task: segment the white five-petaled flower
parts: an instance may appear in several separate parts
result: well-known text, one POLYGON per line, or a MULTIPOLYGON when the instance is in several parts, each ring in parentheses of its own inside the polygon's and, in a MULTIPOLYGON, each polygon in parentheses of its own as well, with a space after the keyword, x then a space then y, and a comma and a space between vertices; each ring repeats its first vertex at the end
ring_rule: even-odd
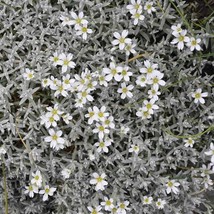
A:
POLYGON ((33 184, 29 184, 31 185, 24 187, 26 188, 25 193, 25 194, 29 194, 29 197, 33 198, 34 197, 34 193, 38 193, 38 186, 33 184))
POLYGON ((141 109, 140 107, 136 113, 137 116, 142 118, 143 119, 147 119, 151 118, 151 114, 148 110, 143 107, 141 109))
POLYGON ((66 55, 63 53, 59 55, 59 59, 60 59, 58 64, 62 66, 62 73, 64 73, 68 70, 69 66, 71 68, 75 68, 76 64, 72 61, 73 55, 74 54, 68 53, 70 54, 66 55))
POLYGON ((134 20, 134 25, 137 25, 139 21, 143 21, 145 18, 142 14, 142 10, 138 10, 136 11, 130 11, 132 15, 131 18, 135 19, 134 20))
POLYGON ((126 44, 125 48, 126 54, 128 57, 132 52, 132 54, 136 54, 137 53, 134 48, 136 47, 136 44, 126 44))
POLYGON ((103 214, 103 213, 99 211, 103 208, 101 206, 91 207, 90 206, 86 208, 90 211, 90 214, 103 214))
POLYGON ((122 126, 120 130, 120 133, 123 134, 127 134, 129 132, 130 128, 128 127, 122 126))
POLYGON ((195 98, 194 101, 194 103, 198 103, 199 102, 203 104, 205 103, 205 101, 203 97, 207 97, 208 95, 208 93, 206 92, 202 93, 202 89, 200 88, 195 91, 197 92, 192 93, 192 97, 195 98))
POLYGON ((52 107, 50 106, 46 108, 53 116, 55 120, 59 120, 61 118, 59 116, 63 114, 63 111, 60 111, 59 108, 58 103, 54 104, 54 107, 52 107))
POLYGON ((114 208, 113 199, 111 198, 104 197, 104 201, 102 202, 101 203, 102 206, 104 206, 106 211, 110 211, 114 208))
POLYGON ((41 124, 45 124, 46 128, 50 128, 50 126, 56 127, 57 126, 57 122, 55 122, 59 120, 59 118, 54 118, 54 114, 53 116, 52 113, 49 112, 47 113, 46 114, 41 116, 41 124))
POLYGON ((153 6, 153 2, 146 2, 145 7, 144 5, 144 10, 145 10, 149 13, 147 14, 151 14, 151 13, 156 11, 156 10, 153 6))
POLYGON ((179 192, 179 189, 176 187, 180 186, 180 183, 177 182, 173 180, 169 180, 166 184, 167 189, 166 190, 167 194, 171 193, 172 192, 176 194, 180 193, 179 192))
POLYGON ((127 211, 131 209, 129 207, 128 209, 129 201, 126 201, 122 202, 118 202, 117 206, 118 205, 117 213, 120 214, 126 214, 126 210, 127 211))
POLYGON ((159 72, 160 73, 156 72, 158 73, 150 79, 149 79, 147 83, 150 84, 152 84, 153 88, 157 90, 159 89, 159 85, 162 86, 163 86, 167 83, 163 80, 162 79, 164 75, 163 73, 159 72))
POLYGON ((23 73, 23 77, 27 80, 32 80, 30 79, 34 78, 34 71, 27 68, 25 69, 25 73, 23 73))
POLYGON ((144 196, 143 198, 143 202, 144 206, 146 204, 151 204, 153 200, 153 198, 152 197, 144 196))
POLYGON ((56 188, 52 187, 50 188, 47 184, 44 189, 45 190, 41 190, 40 189, 39 194, 43 194, 43 201, 47 201, 49 196, 53 196, 53 195, 56 190, 56 188))
POLYGON ((50 85, 50 79, 46 78, 44 79, 42 79, 42 87, 46 88, 47 87, 50 85))
POLYGON ((179 24, 171 26, 172 31, 173 30, 172 34, 176 37, 177 36, 183 31, 181 27, 181 26, 180 22, 179 24))
POLYGON ((145 60, 144 62, 145 68, 141 68, 140 71, 141 73, 146 74, 146 78, 149 79, 157 75, 159 75, 160 72, 157 70, 158 66, 158 64, 152 64, 149 60, 145 60))
MULTIPOLYGON (((95 114, 95 119, 96 121, 100 121, 104 122, 109 115, 109 114, 110 113, 106 112, 106 108, 107 107, 103 106, 99 109, 96 105, 95 107, 94 105, 93 110, 95 114)), ((104 125, 106 126, 105 123, 104 125)))
POLYGON ((166 203, 166 201, 161 199, 158 199, 155 203, 158 209, 163 209, 166 203))
POLYGON ((156 101, 160 98, 158 96, 162 93, 158 91, 159 90, 152 87, 148 92, 149 96, 147 97, 156 101))
POLYGON ((115 125, 113 121, 114 120, 113 116, 109 116, 111 117, 107 117, 104 121, 104 123, 107 127, 111 127, 109 128, 113 129, 115 128, 115 125))
POLYGON ((138 0, 134 1, 136 0, 131 0, 131 4, 127 5, 126 7, 130 12, 134 12, 140 10, 142 10, 141 0, 138 0))
POLYGON ((200 45, 198 44, 202 41, 201 40, 200 38, 197 39, 193 37, 191 37, 189 42, 187 44, 188 47, 190 47, 190 50, 193 51, 195 50, 200 51, 201 49, 200 45))
POLYGON ((67 97, 68 95, 66 84, 62 83, 64 82, 59 81, 56 86, 55 90, 56 90, 54 94, 55 97, 59 97, 57 96, 61 95, 64 97, 67 97))
POLYGON ((129 71, 128 72, 129 68, 128 66, 124 66, 123 68, 122 66, 121 74, 122 78, 126 81, 130 81, 130 76, 134 75, 133 74, 133 73, 129 71))
POLYGON ((99 139, 103 139, 105 135, 105 134, 109 134, 109 129, 106 128, 108 127, 104 124, 100 124, 98 123, 97 122, 96 127, 97 128, 93 129, 93 133, 98 133, 98 135, 99 139))
POLYGON ((39 187, 42 185, 42 178, 41 174, 39 170, 37 170, 36 173, 32 173, 32 177, 33 177, 31 180, 31 184, 35 185, 39 187))
POLYGON ((171 44, 177 44, 177 48, 180 50, 182 50, 184 47, 184 43, 188 43, 190 41, 189 37, 186 36, 187 32, 187 30, 183 30, 180 34, 175 34, 175 36, 176 38, 172 40, 171 44))
POLYGON ((59 56, 57 52, 56 51, 53 55, 53 56, 50 57, 50 61, 54 62, 53 63, 53 66, 61 65, 59 64, 59 60, 60 62, 59 56))
POLYGON ((99 152, 99 153, 103 151, 103 152, 108 153, 109 149, 108 150, 108 146, 110 146, 112 142, 112 140, 108 138, 106 140, 102 140, 96 143, 95 144, 96 148, 97 146, 97 152, 99 152))
POLYGON ((211 162, 214 163, 214 145, 212 142, 210 145, 210 150, 204 153, 207 154, 205 155, 211 156, 211 162))
POLYGON ((117 90, 118 93, 121 93, 121 99, 125 99, 127 97, 131 98, 133 95, 130 91, 135 87, 132 85, 130 85, 126 86, 126 83, 122 83, 121 86, 122 87, 117 90))
POLYGON ((60 16, 60 20, 62 21, 62 25, 64 26, 68 25, 72 25, 72 22, 70 18, 66 16, 62 16, 64 15, 60 16))
POLYGON ((109 183, 104 180, 106 176, 105 172, 104 174, 103 172, 100 176, 98 173, 93 173, 92 175, 94 178, 90 180, 90 184, 95 185, 96 185, 95 188, 96 191, 101 190, 101 191, 104 190, 106 185, 109 185, 107 184, 109 183))
POLYGON ((130 147, 129 152, 135 152, 133 153, 138 154, 139 150, 139 146, 137 145, 131 145, 131 149, 130 147))
POLYGON ((145 75, 143 74, 139 76, 138 75, 136 82, 136 84, 142 86, 140 87, 145 87, 147 83, 147 79, 145 75))
POLYGON ((112 41, 112 43, 114 46, 119 45, 119 49, 122 50, 125 48, 126 44, 131 44, 131 40, 130 38, 126 38, 128 35, 128 30, 123 30, 121 34, 117 32, 114 32, 113 34, 116 39, 112 41))
POLYGON ((187 147, 193 147, 193 146, 195 142, 192 138, 187 138, 189 139, 184 140, 185 144, 184 146, 187 147))
POLYGON ((92 32, 92 29, 89 29, 86 24, 81 25, 83 26, 78 26, 77 29, 77 35, 82 35, 83 40, 86 40, 87 38, 87 34, 92 34, 93 30, 92 32))
POLYGON ((155 104, 155 100, 153 99, 149 100, 151 101, 145 100, 143 101, 144 105, 143 108, 144 110, 149 112, 149 114, 153 114, 153 110, 156 110, 160 108, 155 104))
POLYGON ((63 121, 67 124, 68 124, 71 122, 69 121, 73 119, 72 115, 71 115, 68 113, 62 115, 63 121))
POLYGON ((87 89, 82 91, 78 93, 77 92, 77 96, 78 98, 83 100, 84 102, 88 101, 92 101, 95 99, 90 95, 90 91, 91 90, 87 89))
POLYGON ((84 20, 84 16, 83 12, 79 12, 78 16, 75 12, 71 12, 71 17, 72 15, 73 20, 71 20, 71 25, 75 25, 75 30, 79 30, 77 29, 83 25, 87 25, 88 23, 88 22, 85 18, 84 20))
POLYGON ((65 140, 60 136, 62 135, 62 131, 58 130, 60 131, 54 131, 54 129, 50 129, 49 132, 50 136, 46 137, 45 138, 45 142, 51 142, 50 147, 55 149, 58 150, 64 148, 64 146, 65 140))
POLYGON ((94 120, 97 120, 98 121, 97 115, 94 110, 94 108, 93 110, 90 106, 88 109, 88 113, 84 116, 87 118, 88 118, 88 124, 92 124, 94 120))
POLYGON ((64 179, 68 179, 70 177, 71 171, 70 169, 66 168, 64 168, 61 172, 62 175, 64 179))
POLYGON ((122 71, 122 67, 118 66, 116 66, 115 62, 111 62, 110 64, 110 68, 103 68, 103 73, 107 74, 106 75, 105 79, 108 81, 110 81, 114 78, 115 80, 119 82, 120 80, 121 82, 122 76, 120 74, 122 71))

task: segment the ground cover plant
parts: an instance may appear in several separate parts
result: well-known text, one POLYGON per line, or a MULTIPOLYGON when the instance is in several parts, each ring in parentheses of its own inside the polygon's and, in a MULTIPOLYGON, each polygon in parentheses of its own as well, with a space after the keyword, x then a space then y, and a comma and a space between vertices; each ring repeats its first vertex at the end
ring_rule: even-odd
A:
POLYGON ((107 213, 130 214, 164 213, 169 214, 210 214, 214 212, 212 193, 213 185, 214 161, 213 122, 214 118, 213 89, 214 82, 213 75, 213 18, 214 10, 212 1, 149 0, 33 0, 0 0, 0 164, 0 201, 1 213, 10 214, 36 214, 40 213, 55 214, 103 214, 107 213))

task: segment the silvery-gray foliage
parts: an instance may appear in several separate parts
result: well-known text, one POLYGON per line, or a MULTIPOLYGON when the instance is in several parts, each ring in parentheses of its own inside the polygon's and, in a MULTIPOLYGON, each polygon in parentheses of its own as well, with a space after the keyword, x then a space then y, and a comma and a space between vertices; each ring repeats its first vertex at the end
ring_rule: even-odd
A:
MULTIPOLYGON (((88 206, 95 207, 103 201, 105 196, 113 198, 117 202, 129 200, 129 209, 126 213, 135 214, 158 213, 174 214, 213 213, 213 206, 203 193, 212 189, 212 185, 205 191, 203 182, 205 178, 201 176, 203 163, 207 166, 210 162, 210 157, 204 154, 208 150, 213 137, 212 129, 196 136, 193 148, 184 146, 185 138, 179 136, 195 135, 207 130, 213 123, 213 77, 205 66, 214 64, 206 54, 211 50, 213 22, 207 22, 205 29, 192 24, 190 30, 174 6, 172 2, 182 11, 186 12, 188 7, 185 1, 153 0, 156 12, 149 14, 143 11, 145 19, 135 26, 126 7, 131 2, 127 0, 57 0, 0 0, 0 145, 6 149, 6 154, 1 154, 1 167, 6 169, 9 210, 9 214, 30 214, 45 213, 56 214, 61 213, 66 214, 89 213, 88 206), (122 100, 117 91, 120 85, 117 81, 111 81, 106 88, 98 84, 92 94, 94 101, 88 102, 81 108, 75 108, 76 93, 71 93, 66 97, 60 96, 55 98, 54 91, 41 85, 42 80, 51 76, 62 80, 61 67, 54 67, 49 59, 55 52, 62 53, 72 53, 76 67, 67 71, 71 76, 82 73, 87 67, 92 73, 99 72, 108 67, 113 58, 117 65, 128 65, 133 73, 129 83, 135 86, 132 92, 134 97, 122 100), (143 99, 148 99, 148 87, 138 87, 135 82, 139 74, 139 69, 143 67, 145 59, 157 64, 163 74, 166 85, 160 88, 161 94, 156 104, 160 107, 150 119, 143 120, 135 115, 138 110, 142 106, 143 99), (93 133, 94 124, 89 125, 85 116, 88 112, 88 108, 106 106, 107 110, 114 118, 115 128, 110 130, 109 137, 113 140, 108 153, 98 153, 94 145, 98 140, 97 134, 93 133), (56 151, 43 139, 48 135, 48 130, 41 122, 41 115, 46 114, 48 105, 52 107, 57 103, 63 112, 71 114, 74 118, 66 125, 61 119, 57 124, 58 129, 62 130, 67 146, 63 149, 56 151), (186 47, 182 50, 178 50, 176 46, 171 44, 173 38, 171 26, 182 22, 182 27, 188 30, 188 35, 196 35, 203 40, 201 52, 192 52, 186 47), (61 15, 69 16, 70 11, 78 12, 82 10, 88 21, 88 27, 94 31, 85 41, 77 35, 73 26, 62 26, 61 15), (113 32, 121 32, 125 29, 129 31, 128 37, 136 43, 136 52, 145 56, 128 62, 133 55, 128 56, 118 49, 112 51, 113 32), (36 170, 41 171, 43 183, 56 188, 54 195, 49 197, 48 201, 43 201, 41 194, 35 194, 33 198, 24 193, 36 170), (105 173, 108 184, 104 191, 95 191, 94 186, 90 184, 91 177, 94 172, 105 173), (208 97, 205 97, 205 104, 194 104, 191 94, 201 87, 203 92, 208 92, 208 97), (179 194, 166 194, 166 183, 168 179, 175 180, 180 183, 179 194), (26 67, 34 71, 34 78, 27 82, 23 77, 26 67), (162 210, 158 210, 155 203, 159 197, 167 202, 162 210), (147 205, 143 205, 143 196, 153 196, 154 203, 147 205), (64 179, 61 172, 64 168, 68 168, 72 171, 69 179, 64 179), (140 149, 138 155, 128 152, 132 144, 138 145, 140 149), (125 134, 120 132, 122 126, 131 129, 125 134), (95 160, 90 159, 90 153, 95 154, 95 160)), ((4 188, 3 175, 1 170, 1 185, 0 192, 1 206, 4 210, 4 188)), ((197 22, 196 17, 192 17, 188 14, 183 14, 190 23, 197 22)), ((108 213, 103 207, 101 212, 108 213)), ((142 1, 143 6, 147 1, 142 1)))

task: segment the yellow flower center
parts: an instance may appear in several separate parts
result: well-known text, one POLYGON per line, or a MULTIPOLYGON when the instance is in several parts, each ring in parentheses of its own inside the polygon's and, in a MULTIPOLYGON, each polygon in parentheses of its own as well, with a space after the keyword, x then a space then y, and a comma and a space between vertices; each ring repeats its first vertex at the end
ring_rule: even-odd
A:
POLYGON ((128 89, 127 88, 123 88, 122 91, 123 93, 127 93, 128 91, 128 89))
POLYGON ((191 42, 192 46, 196 46, 197 44, 196 40, 194 40, 191 42))
POLYGON ((104 76, 100 76, 99 79, 100 81, 104 81, 105 80, 104 76))
POLYGON ((58 89, 61 93, 64 89, 62 85, 61 84, 58 88, 58 89))
POLYGON ((104 142, 100 142, 99 145, 99 147, 103 148, 105 146, 104 142))
POLYGON ((123 203, 121 203, 119 207, 122 209, 125 209, 125 204, 123 203))
POLYGON ((125 43, 125 37, 124 39, 123 37, 119 39, 120 44, 121 43, 125 43))
POLYGON ((39 176, 37 174, 35 177, 35 180, 39 180, 39 176))
POLYGON ((153 83, 156 84, 160 81, 159 80, 156 76, 154 79, 153 77, 153 83))
POLYGON ((76 21, 77 24, 81 24, 82 19, 81 18, 77 18, 76 21))
POLYGON ((110 120, 108 119, 106 119, 105 122, 106 125, 109 125, 110 124, 110 120))
POLYGON ((82 97, 86 97, 87 96, 87 92, 85 91, 83 92, 82 93, 82 97))
POLYGON ((151 67, 147 69, 147 73, 152 73, 153 72, 153 68, 151 67))
POLYGON ((139 19, 140 18, 140 14, 138 13, 136 13, 135 16, 136 19, 139 19))
POLYGON ((55 62, 56 62, 60 59, 58 57, 54 57, 53 60, 55 62))
POLYGON ((200 93, 196 93, 195 96, 196 100, 197 99, 201 98, 201 94, 200 93))
POLYGON ((157 202, 157 205, 160 206, 161 204, 161 202, 157 202))
POLYGON ((92 210, 91 214, 97 214, 97 212, 94 208, 93 211, 92 210))
POLYGON ((56 141, 58 138, 58 137, 55 133, 52 137, 52 139, 56 141))
POLYGON ((123 77, 124 76, 127 75, 127 71, 125 70, 124 69, 121 73, 123 77))
POLYGON ((105 129, 103 126, 99 126, 99 131, 103 132, 105 129))
POLYGON ((134 6, 137 11, 140 7, 140 4, 135 4, 135 6, 134 6))
POLYGON ((98 183, 103 181, 103 178, 101 177, 100 177, 96 178, 96 179, 98 183))
POLYGON ((184 36, 180 35, 178 39, 180 43, 181 42, 184 41, 184 36))
POLYGON ((32 79, 33 78, 33 74, 31 73, 29 73, 28 76, 29 79, 32 79))
POLYGON ((54 118, 52 117, 50 117, 49 120, 52 124, 54 122, 54 118))
POLYGON ((117 74, 117 70, 116 69, 112 69, 111 72, 111 73, 113 76, 117 74))
POLYGON ((31 184, 28 189, 30 190, 28 191, 33 191, 33 188, 31 184))
POLYGON ((149 116, 149 112, 148 111, 144 111, 143 114, 146 118, 147 117, 149 116))
POLYGON ((94 112, 89 112, 89 117, 93 117, 94 116, 94 112))
POLYGON ((66 84, 69 84, 70 83, 69 79, 68 79, 64 80, 65 85, 66 84))
POLYGON ((149 3, 147 6, 147 10, 150 10, 152 7, 149 3))
POLYGON ((148 203, 149 201, 149 199, 147 198, 143 200, 145 201, 143 202, 148 203))
POLYGON ((104 113, 103 112, 99 112, 98 115, 100 117, 104 117, 104 113))
POLYGON ((149 102, 146 106, 147 109, 151 109, 152 107, 152 106, 149 102))
POLYGON ((86 27, 82 27, 82 31, 83 33, 87 33, 87 28, 86 27))
POLYGON ((174 186, 173 185, 173 184, 170 180, 168 183, 169 188, 170 187, 174 186))
POLYGON ((45 192, 47 195, 50 191, 50 189, 48 188, 47 189, 46 187, 45 192))
POLYGON ((69 64, 69 60, 65 59, 63 62, 63 64, 67 66, 69 64))
POLYGON ((110 206, 112 204, 110 200, 107 200, 106 203, 107 206, 110 206))
POLYGON ((52 113, 53 115, 57 115, 58 114, 58 110, 54 109, 53 108, 52 113))
POLYGON ((138 146, 134 146, 134 150, 137 151, 138 150, 138 146))

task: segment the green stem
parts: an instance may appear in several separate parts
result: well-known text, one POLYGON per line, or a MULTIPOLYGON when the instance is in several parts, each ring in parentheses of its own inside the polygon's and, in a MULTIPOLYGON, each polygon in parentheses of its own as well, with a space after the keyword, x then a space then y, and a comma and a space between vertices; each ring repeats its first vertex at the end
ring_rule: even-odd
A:
POLYGON ((10 213, 8 211, 8 198, 7 183, 6 172, 4 160, 3 159, 2 167, 3 177, 4 181, 3 179, 4 191, 5 195, 4 199, 5 213, 6 214, 10 213))

